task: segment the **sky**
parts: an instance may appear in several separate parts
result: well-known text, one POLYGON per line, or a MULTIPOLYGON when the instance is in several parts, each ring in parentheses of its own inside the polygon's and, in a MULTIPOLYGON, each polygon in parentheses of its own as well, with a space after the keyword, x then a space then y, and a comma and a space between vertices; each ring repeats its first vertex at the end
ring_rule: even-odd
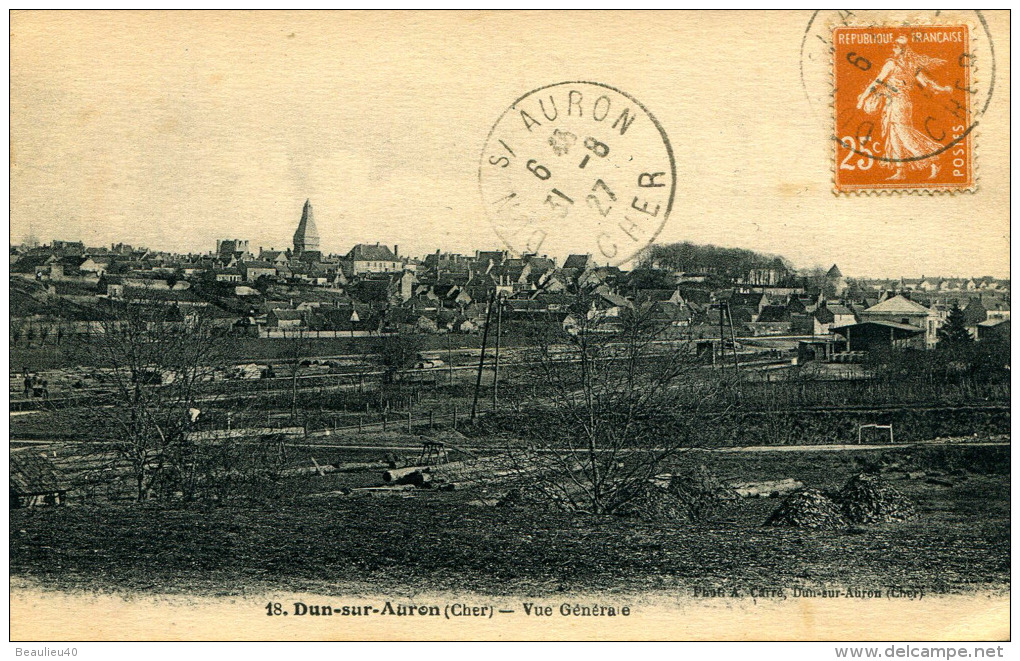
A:
MULTIPOLYGON (((253 247, 288 247, 306 198, 312 200, 323 251, 344 253, 355 243, 399 244, 401 254, 500 248, 478 193, 478 163, 490 128, 514 100, 536 87, 569 80, 598 81, 627 91, 657 117, 674 149, 678 182, 672 213, 657 241, 692 241, 782 254, 799 267, 838 265, 847 276, 1009 275, 1009 15, 986 14, 997 57, 993 94, 977 132, 978 191, 954 195, 835 196, 832 192, 831 115, 825 100, 831 85, 817 49, 800 51, 811 12, 641 13, 247 13, 15 12, 11 18, 11 243, 20 243, 30 232, 43 241, 62 239, 101 245, 119 242, 178 252, 205 252, 223 238, 247 238, 253 247)), ((977 83, 988 87, 992 70, 982 68, 977 83)))

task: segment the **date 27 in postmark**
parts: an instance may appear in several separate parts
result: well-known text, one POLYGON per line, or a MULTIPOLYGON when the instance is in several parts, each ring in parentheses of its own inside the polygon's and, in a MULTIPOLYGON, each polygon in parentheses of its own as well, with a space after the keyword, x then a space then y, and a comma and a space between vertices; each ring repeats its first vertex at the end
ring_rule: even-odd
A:
POLYGON ((973 119, 971 113, 974 62, 969 49, 969 25, 840 26, 833 28, 834 86, 835 153, 834 180, 836 193, 863 191, 971 191, 975 184, 973 119))

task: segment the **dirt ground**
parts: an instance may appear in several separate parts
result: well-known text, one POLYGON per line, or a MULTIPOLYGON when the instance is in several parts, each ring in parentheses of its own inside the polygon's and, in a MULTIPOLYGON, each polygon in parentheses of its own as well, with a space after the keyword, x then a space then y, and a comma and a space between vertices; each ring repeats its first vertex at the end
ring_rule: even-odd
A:
MULTIPOLYGON (((552 594, 565 591, 643 591, 755 585, 778 587, 839 585, 920 587, 930 594, 1008 588, 1010 579, 1009 448, 999 448, 995 457, 957 462, 951 488, 924 480, 898 480, 894 485, 915 502, 919 515, 911 521, 854 527, 842 532, 771 528, 760 525, 780 502, 775 499, 742 499, 701 524, 650 522, 477 504, 478 499, 499 490, 495 487, 456 492, 417 491, 406 495, 308 497, 304 495, 380 482, 376 471, 296 477, 287 483, 290 496, 273 503, 219 506, 158 503, 72 506, 10 511, 10 573, 53 589, 126 592, 242 594, 265 590, 352 592, 378 590, 406 595, 428 590, 470 590, 493 594, 552 594)), ((811 488, 834 489, 879 456, 875 452, 709 455, 703 461, 717 476, 770 479, 792 476, 811 488)), ((347 460, 365 460, 364 452, 347 460)))

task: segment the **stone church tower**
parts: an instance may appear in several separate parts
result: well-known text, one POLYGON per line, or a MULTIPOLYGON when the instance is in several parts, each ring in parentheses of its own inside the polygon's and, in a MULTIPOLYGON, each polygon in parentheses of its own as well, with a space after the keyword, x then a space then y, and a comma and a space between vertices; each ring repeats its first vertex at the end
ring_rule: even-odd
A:
POLYGON ((294 253, 295 257, 300 257, 301 253, 318 251, 320 238, 314 222, 312 208, 309 200, 306 200, 298 227, 293 237, 294 253))

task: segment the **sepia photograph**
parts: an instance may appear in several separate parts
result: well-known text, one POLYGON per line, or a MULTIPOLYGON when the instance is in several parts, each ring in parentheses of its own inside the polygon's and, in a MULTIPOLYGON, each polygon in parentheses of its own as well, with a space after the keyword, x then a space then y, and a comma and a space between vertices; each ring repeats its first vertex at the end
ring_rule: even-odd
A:
POLYGON ((9 477, 10 642, 42 656, 46 641, 836 641, 821 656, 946 656, 945 641, 983 642, 953 656, 999 656, 1010 637, 1010 11, 21 11, 10 12, 9 477), (931 647, 870 645, 866 641, 929 641, 931 647))

